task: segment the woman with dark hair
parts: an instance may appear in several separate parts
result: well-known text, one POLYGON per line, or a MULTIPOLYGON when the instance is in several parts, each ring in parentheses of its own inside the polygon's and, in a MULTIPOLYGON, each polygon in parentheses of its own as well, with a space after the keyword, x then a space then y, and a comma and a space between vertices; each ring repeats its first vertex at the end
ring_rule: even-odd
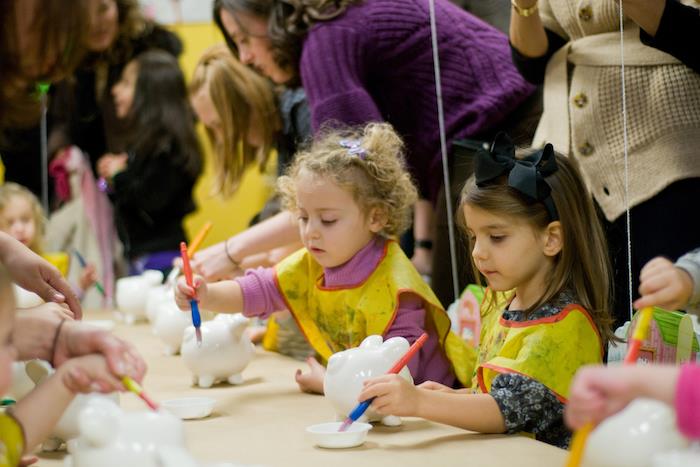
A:
MULTIPOLYGON (((417 203, 414 230, 417 249, 413 261, 422 272, 430 272, 430 249, 433 245, 432 214, 442 188, 442 165, 429 9, 427 0, 214 0, 215 22, 226 31, 229 43, 241 60, 280 84, 301 82, 308 97, 314 131, 331 122, 352 126, 372 121, 386 121, 392 124, 406 142, 408 166, 419 187, 422 199, 417 203)), ((523 112, 536 108, 529 99, 535 88, 526 83, 510 61, 507 36, 446 0, 435 0, 438 50, 442 75, 442 97, 445 104, 445 131, 451 161, 454 140, 468 137, 489 140, 496 129, 506 130, 526 143, 531 135, 523 112)), ((252 251, 254 244, 230 240, 229 251, 235 260, 252 251)), ((438 295, 445 304, 453 300, 450 286, 449 297, 438 295)))
POLYGON ((179 253, 179 244, 186 239, 182 224, 183 217, 195 209, 191 191, 202 168, 201 153, 194 126, 194 119, 189 107, 185 82, 177 61, 171 54, 157 50, 150 50, 141 54, 127 64, 118 83, 112 89, 116 115, 124 122, 127 129, 126 153, 104 155, 97 163, 98 174, 108 180, 111 187, 110 195, 115 207, 115 223, 133 274, 147 269, 167 270, 179 253))
POLYGON ((70 145, 77 146, 90 157, 93 165, 106 152, 122 152, 125 148, 126 129, 115 113, 114 104, 110 93, 113 86, 118 81, 125 66, 132 58, 145 51, 156 48, 166 51, 176 57, 182 52, 182 43, 176 35, 157 24, 143 17, 137 0, 89 0, 90 12, 90 26, 85 43, 89 52, 71 80, 64 81, 56 89, 51 109, 52 122, 49 149, 51 154, 70 145))

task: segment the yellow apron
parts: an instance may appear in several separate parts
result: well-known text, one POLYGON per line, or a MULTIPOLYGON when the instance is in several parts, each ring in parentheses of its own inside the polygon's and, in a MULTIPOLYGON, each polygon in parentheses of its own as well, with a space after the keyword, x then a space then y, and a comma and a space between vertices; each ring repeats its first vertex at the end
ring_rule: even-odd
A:
POLYGON ((566 402, 574 374, 583 365, 602 363, 603 352, 602 343, 598 330, 590 315, 580 305, 570 304, 555 315, 537 320, 520 322, 505 320, 502 315, 505 308, 503 301, 484 299, 485 308, 482 314, 482 326, 481 343, 479 351, 479 363, 474 377, 473 386, 482 392, 488 393, 496 376, 503 373, 518 373, 529 377, 543 384, 553 392, 561 402, 566 402))
POLYGON ((459 381, 463 384, 467 384, 472 373, 476 354, 465 343, 450 331, 450 320, 434 294, 399 247, 394 241, 386 241, 382 258, 373 272, 361 283, 351 287, 323 287, 323 269, 304 248, 286 258, 275 267, 277 285, 288 307, 311 346, 326 361, 334 353, 358 346, 367 335, 384 335, 395 320, 400 293, 411 292, 421 297, 426 308, 426 329, 434 329, 459 381))
POLYGON ((24 436, 22 428, 16 420, 11 416, 5 413, 0 413, 0 467, 16 467, 20 462, 24 447, 24 436))
POLYGON ((42 254, 42 257, 47 261, 56 267, 64 278, 67 277, 70 263, 70 257, 68 253, 64 252, 50 252, 42 254))

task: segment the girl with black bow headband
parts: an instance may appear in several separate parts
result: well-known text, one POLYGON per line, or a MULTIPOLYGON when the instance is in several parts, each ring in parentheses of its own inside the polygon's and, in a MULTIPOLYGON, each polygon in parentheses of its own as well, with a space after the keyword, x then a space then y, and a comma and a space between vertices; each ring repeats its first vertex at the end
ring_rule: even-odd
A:
POLYGON ((478 153, 475 163, 475 177, 463 188, 458 215, 466 232, 476 277, 485 279, 487 287, 481 309, 482 325, 480 344, 474 364, 473 379, 470 389, 457 391, 435 383, 426 383, 416 388, 392 376, 384 376, 370 381, 359 400, 377 397, 371 407, 383 414, 418 416, 470 430, 488 433, 532 433, 537 439, 565 448, 570 440, 570 432, 565 428, 562 416, 573 376, 582 365, 602 363, 604 346, 611 337, 609 306, 611 278, 604 235, 592 203, 578 170, 569 159, 555 154, 551 145, 518 159, 513 142, 504 134, 499 134, 491 148, 478 153))

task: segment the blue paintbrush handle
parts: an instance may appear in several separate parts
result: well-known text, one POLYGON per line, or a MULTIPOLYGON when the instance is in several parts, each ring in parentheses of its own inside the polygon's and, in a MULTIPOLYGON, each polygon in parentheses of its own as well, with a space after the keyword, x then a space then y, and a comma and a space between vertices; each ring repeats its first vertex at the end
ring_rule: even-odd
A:
POLYGON ((365 412, 371 404, 374 399, 375 398, 371 398, 358 404, 349 415, 348 418, 354 422, 358 420, 365 412))
POLYGON ((87 264, 83 256, 79 253, 77 249, 73 249, 74 253, 78 260, 81 266, 81 267, 85 268, 87 264))
POLYGON ((191 311, 193 327, 198 328, 201 326, 201 318, 198 307, 198 303, 197 301, 193 299, 194 300, 190 300, 191 307, 192 313, 191 311))

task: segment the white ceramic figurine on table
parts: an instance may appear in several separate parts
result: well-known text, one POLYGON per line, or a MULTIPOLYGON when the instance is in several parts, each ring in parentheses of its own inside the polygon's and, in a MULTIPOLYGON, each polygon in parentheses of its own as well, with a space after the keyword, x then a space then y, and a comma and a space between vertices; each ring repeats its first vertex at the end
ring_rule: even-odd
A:
MULTIPOLYGON (((339 419, 343 421, 358 403, 357 398, 361 391, 364 380, 385 374, 408 350, 410 346, 407 340, 401 337, 393 337, 384 342, 382 336, 371 335, 364 339, 359 347, 346 350, 332 355, 329 360, 324 382, 324 391, 326 399, 330 401, 339 419)), ((369 410, 357 421, 379 421, 388 426, 401 425, 401 419, 394 416, 381 416, 369 410)), ((404 367, 400 372, 401 376, 412 382, 412 378, 408 369, 404 367)))
POLYGON ((153 333, 161 339, 164 344, 164 353, 167 355, 174 355, 180 352, 180 348, 183 341, 183 335, 186 328, 191 325, 191 318, 189 314, 182 311, 177 307, 173 297, 169 297, 162 300, 158 305, 157 310, 152 321, 153 325, 153 333))
POLYGON ((181 349, 183 361, 193 374, 193 382, 203 388, 211 387, 214 383, 225 380, 232 384, 241 384, 243 380, 241 374, 254 355, 254 347, 245 331, 249 320, 240 314, 231 315, 219 314, 213 321, 203 322, 201 327, 202 335, 202 347, 197 346, 194 327, 190 326, 185 331, 184 338, 181 349))
POLYGON ((149 411, 133 412, 126 412, 115 406, 103 403, 96 403, 81 412, 78 418, 80 436, 69 444, 70 455, 65 462, 66 467, 120 467, 124 466, 153 467, 197 467, 198 463, 193 459, 185 449, 184 430, 181 421, 169 413, 164 411, 154 412, 149 411))
POLYGON ((15 284, 13 284, 14 293, 15 297, 15 304, 16 308, 27 308, 34 307, 40 305, 44 303, 40 296, 35 293, 22 288, 15 284))
POLYGON ((166 303, 170 301, 174 301, 174 292, 172 288, 167 285, 159 285, 161 286, 154 287, 149 290, 146 302, 146 317, 150 323, 154 323, 162 303, 166 303))
POLYGON ((683 448, 688 445, 686 439, 677 431, 674 410, 662 402, 646 399, 639 399, 634 401, 620 413, 603 421, 591 434, 587 440, 582 466, 587 467, 652 467, 652 460, 654 455, 683 448))
POLYGON ((163 276, 162 272, 154 270, 147 270, 142 275, 126 277, 117 280, 116 287, 116 300, 118 310, 123 314, 125 322, 129 324, 145 319, 146 315, 146 304, 150 290, 161 285, 163 280, 163 276))

